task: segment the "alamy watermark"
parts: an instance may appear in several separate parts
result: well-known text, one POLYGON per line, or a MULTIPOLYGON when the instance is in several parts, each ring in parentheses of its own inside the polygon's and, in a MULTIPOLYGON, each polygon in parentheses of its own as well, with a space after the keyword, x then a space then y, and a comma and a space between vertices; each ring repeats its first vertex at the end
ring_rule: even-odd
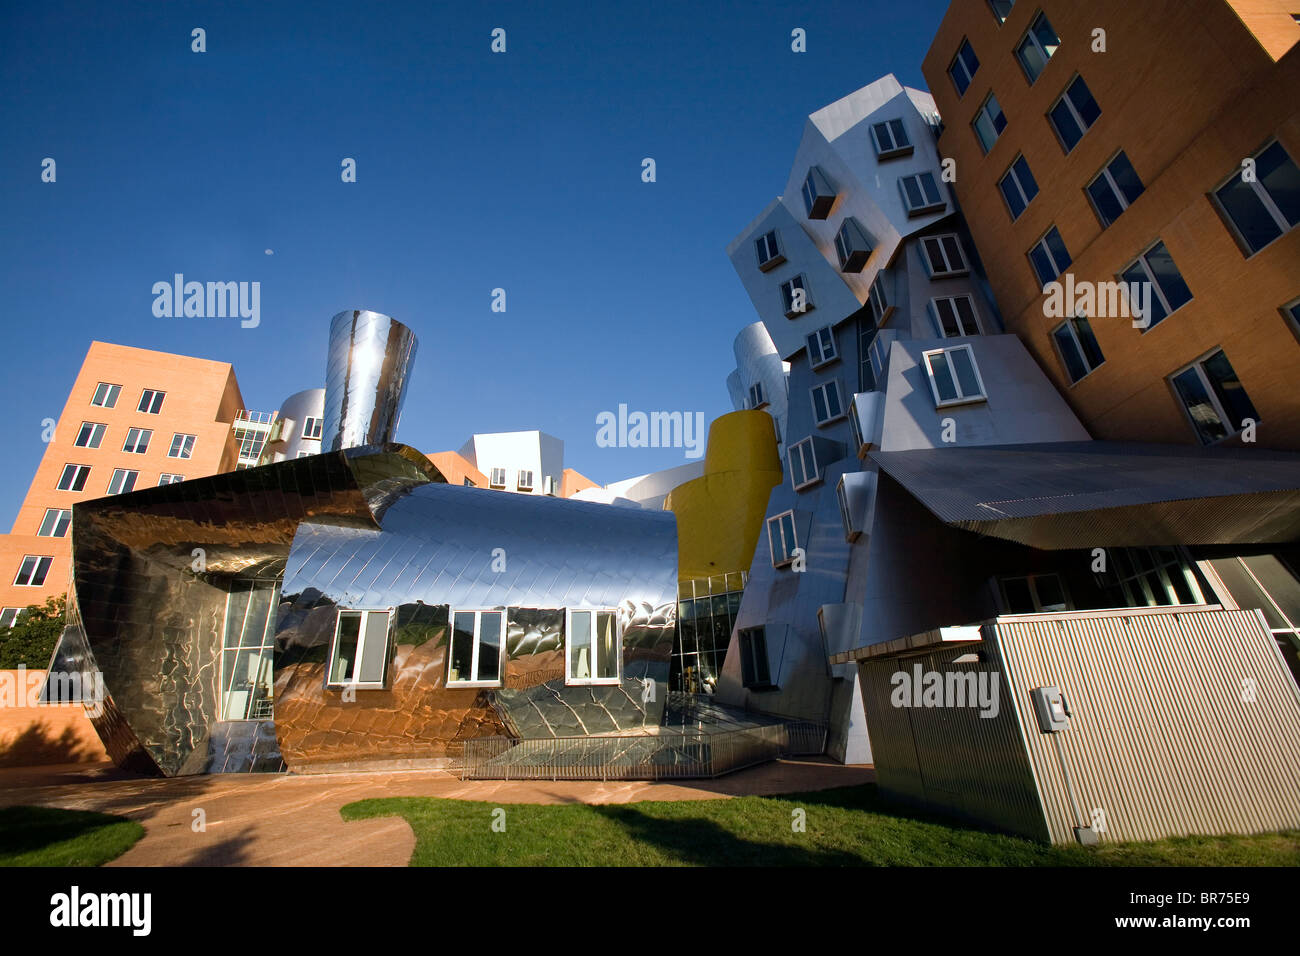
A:
POLYGON ((920 663, 915 663, 911 672, 899 670, 891 676, 891 683, 894 687, 890 699, 893 707, 956 708, 967 707, 978 708, 980 718, 997 718, 1000 709, 999 696, 999 674, 995 671, 925 671, 920 663))
POLYGON ((37 707, 41 705, 41 686, 48 681, 46 699, 49 704, 82 703, 89 717, 101 717, 106 696, 102 672, 96 671, 85 677, 79 672, 52 671, 48 673, 38 670, 29 672, 21 663, 16 669, 0 671, 0 708, 37 707))
POLYGON ((596 443, 598 447, 659 448, 684 448, 687 459, 698 459, 703 455, 706 441, 705 417, 703 412, 656 411, 648 413, 640 411, 628 412, 627 404, 619 404, 617 413, 603 410, 596 417, 596 443))
POLYGON ((182 273, 174 274, 173 282, 160 281, 153 284, 152 293, 155 297, 152 310, 155 317, 186 317, 209 318, 241 317, 241 327, 256 328, 260 323, 260 282, 211 282, 185 281, 182 273))
POLYGON ((1151 283, 1146 281, 1132 282, 1105 281, 1095 282, 1084 280, 1076 282, 1072 273, 1063 273, 1064 282, 1054 280, 1043 285, 1044 300, 1043 309, 1046 318, 1071 318, 1079 316, 1090 318, 1130 318, 1134 328, 1144 329, 1150 327, 1152 294, 1151 283))

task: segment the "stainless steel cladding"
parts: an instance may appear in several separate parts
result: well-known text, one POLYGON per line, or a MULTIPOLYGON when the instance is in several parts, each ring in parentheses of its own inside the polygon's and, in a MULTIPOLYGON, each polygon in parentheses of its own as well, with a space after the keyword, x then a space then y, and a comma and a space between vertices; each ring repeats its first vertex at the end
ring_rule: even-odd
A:
POLYGON ((388 316, 365 310, 351 310, 337 314, 331 322, 326 372, 325 408, 321 447, 326 452, 393 441, 417 347, 416 336, 409 328, 388 316))

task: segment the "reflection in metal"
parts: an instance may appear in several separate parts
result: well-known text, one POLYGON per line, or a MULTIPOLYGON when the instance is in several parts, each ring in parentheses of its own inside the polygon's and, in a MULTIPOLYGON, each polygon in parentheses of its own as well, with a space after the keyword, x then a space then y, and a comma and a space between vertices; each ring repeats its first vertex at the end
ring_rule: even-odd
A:
POLYGON ((329 451, 391 442, 394 437, 417 347, 416 337, 410 329, 390 317, 368 310, 349 310, 336 315, 331 322, 327 361, 322 450, 329 451))

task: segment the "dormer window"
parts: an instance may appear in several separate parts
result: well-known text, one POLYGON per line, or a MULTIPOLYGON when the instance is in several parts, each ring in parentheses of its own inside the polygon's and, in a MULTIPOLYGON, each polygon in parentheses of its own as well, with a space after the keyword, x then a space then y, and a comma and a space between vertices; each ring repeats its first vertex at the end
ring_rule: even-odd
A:
POLYGON ((808 219, 826 219, 834 203, 836 192, 819 166, 814 166, 810 168, 802 188, 802 193, 808 219))
POLYGON ((759 270, 766 272, 785 262, 786 260, 780 248, 775 230, 771 230, 760 237, 755 241, 759 270))
POLYGON ((841 271, 847 273, 857 273, 862 271, 870 257, 872 250, 872 246, 860 224, 852 217, 846 217, 835 237, 835 243, 841 271))

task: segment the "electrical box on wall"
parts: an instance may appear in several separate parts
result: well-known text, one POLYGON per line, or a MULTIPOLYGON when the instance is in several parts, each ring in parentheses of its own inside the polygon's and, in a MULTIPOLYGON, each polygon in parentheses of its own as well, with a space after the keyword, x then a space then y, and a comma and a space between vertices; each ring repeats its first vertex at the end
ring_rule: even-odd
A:
POLYGON ((1071 715, 1066 701, 1060 689, 1053 686, 1045 686, 1032 689, 1031 693, 1041 732, 1052 733, 1068 729, 1071 715))

